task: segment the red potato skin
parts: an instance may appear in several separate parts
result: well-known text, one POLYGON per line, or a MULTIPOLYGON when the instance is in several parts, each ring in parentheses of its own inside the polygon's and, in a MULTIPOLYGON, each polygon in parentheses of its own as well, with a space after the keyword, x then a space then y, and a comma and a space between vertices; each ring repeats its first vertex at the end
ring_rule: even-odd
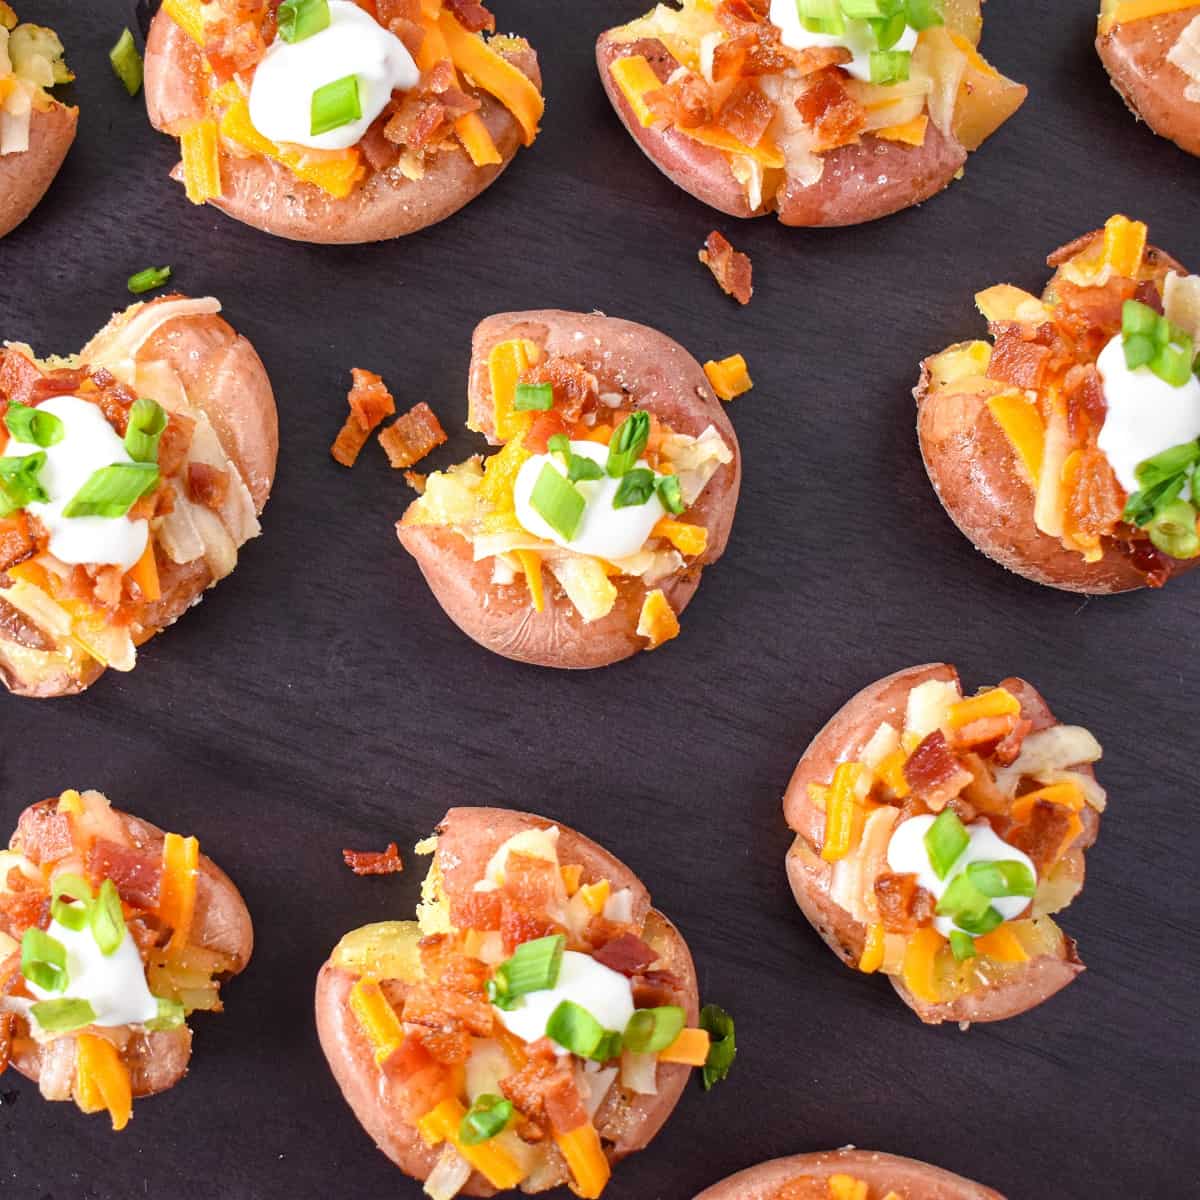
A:
MULTIPOLYGON (((539 310, 493 315, 474 330, 470 370, 468 425, 495 443, 487 359, 495 344, 513 338, 529 338, 547 353, 567 355, 626 391, 631 403, 654 414, 677 432, 697 437, 711 423, 734 454, 732 463, 720 466, 684 519, 708 528, 708 549, 681 571, 657 583, 678 615, 697 590, 703 568, 721 557, 728 541, 740 487, 741 457, 736 435, 699 364, 671 338, 644 326, 596 314, 539 310)), ((413 556, 446 614, 476 642, 506 657, 543 666, 583 669, 605 666, 639 652, 646 643, 636 630, 646 589, 638 579, 617 579, 618 599, 610 615, 588 625, 545 572, 545 608, 540 614, 533 610, 524 578, 503 586, 492 583, 492 563, 474 561, 469 541, 448 528, 410 523, 408 513, 397 526, 398 538, 413 556)))
POLYGON ((1185 92, 1192 80, 1166 57, 1181 34, 1200 13, 1198 6, 1117 25, 1106 34, 1098 34, 1096 41, 1097 50, 1115 88, 1135 115, 1146 122, 1155 133, 1174 142, 1187 153, 1200 156, 1200 103, 1187 99, 1185 92))
MULTIPOLYGON (((238 221, 280 237, 311 243, 352 244, 385 240, 412 233, 447 218, 483 192, 511 162, 523 140, 521 127, 504 106, 490 94, 468 87, 466 91, 482 100, 479 113, 502 157, 502 163, 477 169, 464 152, 442 153, 420 181, 401 179, 395 183, 374 173, 348 197, 337 200, 313 185, 300 181, 286 167, 258 157, 242 158, 221 150, 221 167, 224 195, 210 202, 238 221)), ((151 125, 174 136, 183 121, 204 115, 200 50, 161 9, 151 24, 145 55, 145 94, 151 125)), ((525 48, 505 55, 541 90, 541 76, 535 51, 525 48)), ((181 179, 178 167, 172 177, 181 179)))
POLYGON ((4 236, 28 217, 47 191, 57 174, 76 136, 79 109, 53 100, 45 111, 36 109, 31 114, 28 149, 22 152, 0 156, 0 237, 4 236))
MULTIPOLYGON (((1103 538, 1104 556, 1093 564, 1037 528, 1034 518, 1035 498, 1011 444, 987 406, 988 394, 948 388, 939 392, 931 387, 930 359, 922 361, 920 380, 913 393, 917 406, 917 433, 923 461, 937 497, 955 525, 982 553, 1018 575, 1045 586, 1085 594, 1114 594, 1146 587, 1146 578, 1130 557, 1125 541, 1103 538)), ((1187 275, 1185 267, 1153 245, 1145 253, 1150 274, 1160 278, 1172 270, 1187 275)), ((1057 267, 1086 250, 1103 232, 1094 230, 1050 255, 1048 264, 1057 267)), ((1200 560, 1169 560, 1171 579, 1200 565, 1200 560)), ((1058 272, 1045 288, 1044 297, 1053 293, 1058 272)), ((995 392, 1004 391, 1004 384, 995 384, 995 392)))
MULTIPOLYGON (((278 418, 273 392, 265 369, 252 344, 218 315, 205 314, 178 318, 164 324, 140 347, 136 361, 164 360, 179 376, 191 405, 206 413, 224 450, 244 480, 259 515, 263 511, 274 480, 278 450, 278 418)), ((99 678, 105 668, 90 658, 78 674, 64 668, 34 672, 32 676, 23 665, 31 655, 12 630, 0 620, 0 680, 14 694, 36 698, 50 698, 81 693, 99 678)), ((177 565, 164 553, 156 555, 163 598, 146 609, 145 625, 159 631, 176 621, 215 580, 203 559, 177 565)), ((110 331, 122 327, 139 309, 136 305, 115 315, 79 354, 85 364, 92 346, 110 331)), ((182 298, 176 293, 151 300, 145 308, 182 298)), ((34 656, 49 665, 54 659, 53 653, 34 656)))
POLYGON ((814 1186, 811 1200, 824 1200, 828 1193, 827 1180, 834 1174, 846 1174, 869 1184, 869 1200, 880 1200, 892 1190, 903 1200, 1005 1200, 1000 1193, 947 1171, 916 1160, 879 1152, 846 1147, 835 1151, 804 1154, 773 1160, 740 1172, 705 1190, 694 1200, 772 1200, 784 1186, 799 1179, 819 1181, 819 1186, 814 1186))
MULTIPOLYGON (((730 216, 745 218, 761 216, 775 209, 782 224, 790 226, 825 227, 853 225, 879 219, 929 199, 949 185, 966 162, 967 152, 958 142, 929 125, 924 146, 914 147, 866 135, 859 143, 826 153, 823 177, 811 186, 786 178, 773 200, 752 209, 723 152, 700 144, 675 129, 643 128, 609 70, 613 61, 628 54, 645 52, 645 43, 622 42, 609 30, 597 40, 596 57, 602 84, 618 116, 643 153, 679 187, 711 207, 730 216)), ((652 62, 661 78, 666 78, 678 63, 660 41, 652 62)))
MULTIPOLYGON (((819 856, 824 834, 824 816, 808 798, 808 784, 827 784, 838 762, 853 761, 884 720, 902 729, 909 691, 927 680, 959 682, 953 666, 941 662, 904 669, 873 683, 852 697, 814 738, 796 766, 783 800, 784 817, 796 836, 786 858, 787 875, 798 905, 823 940, 847 966, 856 967, 867 936, 865 927, 829 898, 834 867, 819 856)), ((938 1005, 913 997, 898 976, 890 977, 894 988, 924 1023, 983 1022, 1012 1017, 1036 1006, 1072 981, 1084 969, 1071 939, 1065 937, 1063 957, 1047 955, 1033 959, 1007 982, 938 1005)), ((1037 690, 1025 681, 1011 677, 1001 682, 1021 703, 1022 717, 1032 721, 1032 733, 1059 723, 1037 690)), ((1067 854, 1078 857, 1081 871, 1084 852, 1094 843, 1099 829, 1099 815, 1088 806, 1080 815, 1084 829, 1067 854)), ((1090 775, 1090 766, 1073 768, 1090 775)))
MULTIPOLYGON (((250 914, 236 885, 207 855, 201 854, 193 932, 194 944, 229 956, 235 961, 231 976, 242 973, 253 953, 253 928, 250 914)), ((121 1056, 130 1070, 134 1097, 142 1097, 168 1090, 185 1076, 191 1052, 192 1032, 186 1025, 176 1030, 135 1032, 129 1025, 118 1029, 133 1038, 121 1056)), ((113 813, 123 822, 129 843, 140 849, 160 851, 165 835, 159 827, 140 818, 114 809, 113 813)), ((46 799, 24 810, 9 844, 12 849, 23 852, 23 830, 28 830, 40 812, 54 809, 58 801, 46 799)), ((13 1067, 35 1083, 40 1079, 42 1051, 36 1044, 13 1056, 13 1067)))
MULTIPOLYGON (((559 827, 559 862, 581 866, 583 884, 608 878, 614 889, 631 889, 635 922, 645 921, 643 938, 661 953, 665 966, 680 978, 684 987, 678 999, 693 1026, 699 1019, 698 979, 685 941, 671 922, 651 906, 649 894, 633 872, 598 844, 560 824, 535 815, 494 808, 457 808, 449 810, 438 828, 437 858, 447 898, 467 894, 483 875, 489 859, 505 840, 524 829, 559 827)), ((349 1009, 348 996, 356 977, 326 961, 318 976, 315 1005, 318 1034, 331 1069, 350 1107, 378 1147, 410 1177, 425 1180, 437 1161, 438 1150, 427 1147, 414 1128, 402 1119, 380 1084, 373 1053, 349 1009)), ((686 1066, 660 1065, 658 1095, 638 1097, 631 1105, 608 1096, 595 1118, 606 1145, 606 1153, 613 1163, 649 1144, 678 1102, 691 1071, 686 1066)), ((496 1191, 476 1172, 463 1190, 466 1195, 491 1196, 496 1191)), ((404 985, 389 982, 387 988, 401 990, 404 985)))

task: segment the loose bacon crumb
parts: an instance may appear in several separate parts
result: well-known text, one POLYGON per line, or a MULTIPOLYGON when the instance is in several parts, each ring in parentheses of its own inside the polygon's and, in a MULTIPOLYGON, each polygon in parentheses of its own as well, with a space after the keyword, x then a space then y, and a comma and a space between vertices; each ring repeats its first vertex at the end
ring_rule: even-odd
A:
POLYGON ((735 251, 731 244, 719 231, 713 230, 707 236, 704 249, 699 252, 699 260, 708 267, 721 289, 742 305, 749 304, 753 293, 752 280, 752 264, 748 255, 735 251))
POLYGON ((447 441, 447 436, 434 413, 425 402, 420 402, 379 434, 378 439, 387 454, 391 466, 395 469, 411 468, 435 448, 447 441))
POLYGON ((11 347, 0 351, 0 398, 12 403, 28 404, 34 387, 42 377, 42 373, 36 363, 23 353, 11 347))
POLYGON ((201 462, 190 462, 187 468, 187 493, 192 501, 215 511, 220 509, 227 497, 230 480, 227 471, 201 462))
POLYGON ((648 944, 632 933, 625 933, 606 944, 596 951, 593 956, 595 960, 625 976, 630 977, 643 973, 660 957, 648 944))
POLYGON ((366 851, 357 851, 350 849, 343 849, 342 853, 345 864, 358 876, 386 875, 398 873, 403 870, 403 864, 396 842, 390 842, 384 852, 366 851))
POLYGON ((470 33, 494 32, 496 27, 494 15, 476 0, 444 0, 445 6, 465 29, 470 33))
POLYGON ((331 448, 332 456, 340 465, 352 467, 371 433, 385 418, 395 413, 395 401, 378 374, 359 368, 352 368, 352 386, 347 395, 350 411, 331 448))
POLYGON ((419 495, 423 495, 426 487, 427 476, 407 469, 403 474, 405 481, 419 495))
POLYGON ((904 775, 914 794, 933 811, 938 812, 967 785, 973 781, 971 773, 965 770, 950 750, 944 734, 936 729, 918 745, 904 765, 904 775))

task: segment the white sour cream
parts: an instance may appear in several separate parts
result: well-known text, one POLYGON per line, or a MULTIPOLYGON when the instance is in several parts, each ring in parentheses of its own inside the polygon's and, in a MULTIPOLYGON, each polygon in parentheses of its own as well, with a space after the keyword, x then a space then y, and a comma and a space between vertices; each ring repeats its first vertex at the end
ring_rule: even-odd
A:
MULTIPOLYGON (((954 878, 973 862, 988 861, 1017 861, 1023 863, 1037 877, 1032 859, 997 836, 985 819, 966 826, 970 841, 943 880, 939 878, 931 865, 924 842, 924 836, 936 818, 932 815, 920 815, 902 822, 893 833, 888 846, 887 859, 889 869, 895 873, 916 875, 919 885, 940 900, 954 878)), ((1026 897, 996 897, 990 902, 1006 920, 1016 919, 1028 907, 1030 900, 1026 897)), ((936 916, 933 925, 944 937, 957 927, 951 917, 936 916)))
MULTIPOLYGON (((522 465, 514 485, 515 516, 522 527, 535 536, 581 554, 611 560, 629 557, 641 550, 654 526, 666 511, 655 492, 645 504, 614 509, 613 503, 620 481, 605 474, 599 480, 581 480, 576 485, 586 504, 579 527, 574 538, 568 541, 543 520, 530 504, 530 498, 544 465, 548 462, 565 478, 566 470, 560 455, 543 454, 533 456, 522 465)), ((603 468, 608 456, 608 447, 591 441, 571 441, 572 454, 593 460, 603 468)), ((639 460, 638 467, 649 468, 645 461, 639 460)))
MULTIPOLYGON (((547 1021, 563 1000, 571 1001, 588 1011, 604 1029, 623 1034, 634 1012, 632 989, 629 979, 583 953, 565 951, 558 980, 553 988, 525 994, 510 1011, 494 1008, 496 1016, 511 1033, 528 1043, 545 1036, 547 1021)), ((569 1053, 563 1047, 558 1053, 569 1053)))
MULTIPOLYGON (((772 0, 769 15, 770 22, 780 29, 783 44, 795 50, 803 50, 813 47, 845 47, 854 55, 853 60, 842 67, 853 77, 870 83, 870 52, 878 48, 878 42, 865 21, 847 20, 844 34, 834 35, 812 32, 805 27, 799 15, 796 0, 772 0)), ((911 51, 917 45, 918 35, 912 27, 906 27, 905 32, 893 47, 893 51, 911 51)))
POLYGON ((38 1000, 81 999, 90 1003, 96 1015, 93 1024, 106 1027, 143 1023, 157 1017, 158 1006, 147 985, 144 966, 138 949, 127 929, 118 949, 110 956, 104 956, 88 927, 75 931, 52 920, 47 934, 66 948, 68 980, 66 989, 61 992, 50 992, 27 980, 25 985, 38 1000))
POLYGON ((93 473, 107 466, 133 462, 122 441, 97 406, 74 396, 55 396, 39 405, 37 410, 57 416, 64 424, 64 439, 46 449, 11 437, 2 454, 11 458, 45 451, 47 461, 38 478, 50 498, 48 502, 31 502, 25 509, 40 520, 49 534, 49 552, 66 564, 116 565, 127 571, 142 557, 149 535, 148 522, 121 517, 63 517, 63 510, 93 473))
POLYGON ((1131 494, 1139 489, 1135 471, 1138 464, 1163 451, 1200 437, 1200 381, 1192 374, 1183 386, 1176 388, 1161 379, 1145 365, 1130 371, 1126 364, 1121 335, 1111 339, 1097 360, 1107 407, 1106 419, 1098 437, 1098 446, 1107 458, 1123 488, 1131 494))
POLYGON ((419 70, 403 43, 351 0, 329 0, 330 24, 327 28, 295 44, 276 37, 255 71, 249 97, 249 111, 252 125, 268 139, 324 150, 341 150, 355 145, 388 102, 394 89, 409 90, 419 82, 419 70), (315 90, 350 75, 358 76, 361 119, 315 136, 310 133, 312 96, 315 90))

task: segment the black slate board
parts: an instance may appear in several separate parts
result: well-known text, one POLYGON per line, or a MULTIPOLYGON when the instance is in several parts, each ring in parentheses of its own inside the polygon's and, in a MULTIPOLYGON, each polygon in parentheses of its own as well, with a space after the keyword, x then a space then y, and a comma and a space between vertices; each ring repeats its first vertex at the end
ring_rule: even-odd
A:
POLYGON ((24 3, 21 16, 57 27, 79 77, 80 137, 46 202, 0 246, 0 335, 50 351, 74 351, 127 298, 126 275, 168 261, 182 290, 215 296, 264 357, 279 398, 283 444, 276 493, 236 575, 145 652, 133 676, 108 675, 83 698, 42 704, 0 696, 0 828, 9 829, 29 801, 88 785, 164 826, 193 833, 241 886, 257 923, 258 950, 247 974, 227 988, 224 1017, 197 1020, 194 1065, 181 1087, 142 1103, 122 1136, 10 1074, 0 1080, 0 1191, 17 1198, 420 1196, 361 1132, 328 1073, 310 1019, 314 974, 339 935, 361 922, 411 915, 421 864, 395 880, 358 880, 341 865, 340 848, 414 842, 454 803, 492 803, 532 809, 580 828, 632 864, 691 942, 705 995, 736 1013, 741 1054, 732 1081, 707 1096, 692 1087, 653 1147, 621 1166, 611 1196, 676 1200, 762 1158, 854 1142, 938 1162, 1020 1198, 1183 1196, 1198 1187, 1195 856, 1194 659, 1198 583, 1094 602, 1025 584, 977 555, 938 508, 916 453, 910 390, 920 356, 981 330, 971 294, 999 279, 1038 289, 1044 254, 1121 209, 1151 222, 1153 240, 1196 265, 1197 163, 1132 123, 1091 50, 1095 3, 990 3, 983 50, 1033 93, 1025 109, 972 159, 965 180, 925 207, 861 229, 804 232, 722 219, 682 194, 641 157, 604 100, 591 58, 595 33, 637 13, 641 0, 496 0, 501 25, 524 31, 541 51, 549 105, 542 137, 483 198, 443 225, 392 245, 332 249, 279 242, 189 205, 167 175, 177 156, 111 76, 105 54, 134 4, 24 3), (453 435, 434 460, 444 466, 481 447, 463 428, 469 331, 489 311, 544 306, 601 310, 661 327, 702 359, 742 351, 757 385, 731 408, 746 459, 743 498, 729 553, 708 575, 674 645, 596 674, 566 675, 510 664, 472 645, 442 615, 392 531, 410 493, 373 446, 351 474, 329 461, 352 364, 382 371, 404 405, 428 399, 453 435), (933 658, 956 662, 970 687, 1016 672, 1034 680, 1063 717, 1088 723, 1105 745, 1111 812, 1089 863, 1090 887, 1064 918, 1091 970, 1036 1013, 971 1032, 922 1028, 885 983, 840 967, 794 908, 782 868, 788 842, 778 798, 805 743, 849 693, 886 671, 933 658), (757 292, 743 311, 716 291, 694 254, 714 224, 754 257, 757 292))

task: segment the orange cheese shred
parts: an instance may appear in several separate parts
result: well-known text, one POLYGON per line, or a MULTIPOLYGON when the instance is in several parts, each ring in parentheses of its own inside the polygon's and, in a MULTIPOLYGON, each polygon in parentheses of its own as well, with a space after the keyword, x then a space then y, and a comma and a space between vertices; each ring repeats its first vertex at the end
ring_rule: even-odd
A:
POLYGON ((166 833, 162 853, 162 872, 159 895, 158 916, 173 931, 168 947, 169 956, 178 956, 186 947, 190 936, 195 906, 199 860, 199 843, 195 837, 185 837, 172 833, 166 833))
POLYGON ((104 1108, 110 1113, 113 1131, 125 1129, 132 1115, 132 1089, 130 1075, 115 1046, 105 1038, 80 1033, 76 1038, 76 1084, 79 1106, 86 1112, 94 1112, 104 1108))

